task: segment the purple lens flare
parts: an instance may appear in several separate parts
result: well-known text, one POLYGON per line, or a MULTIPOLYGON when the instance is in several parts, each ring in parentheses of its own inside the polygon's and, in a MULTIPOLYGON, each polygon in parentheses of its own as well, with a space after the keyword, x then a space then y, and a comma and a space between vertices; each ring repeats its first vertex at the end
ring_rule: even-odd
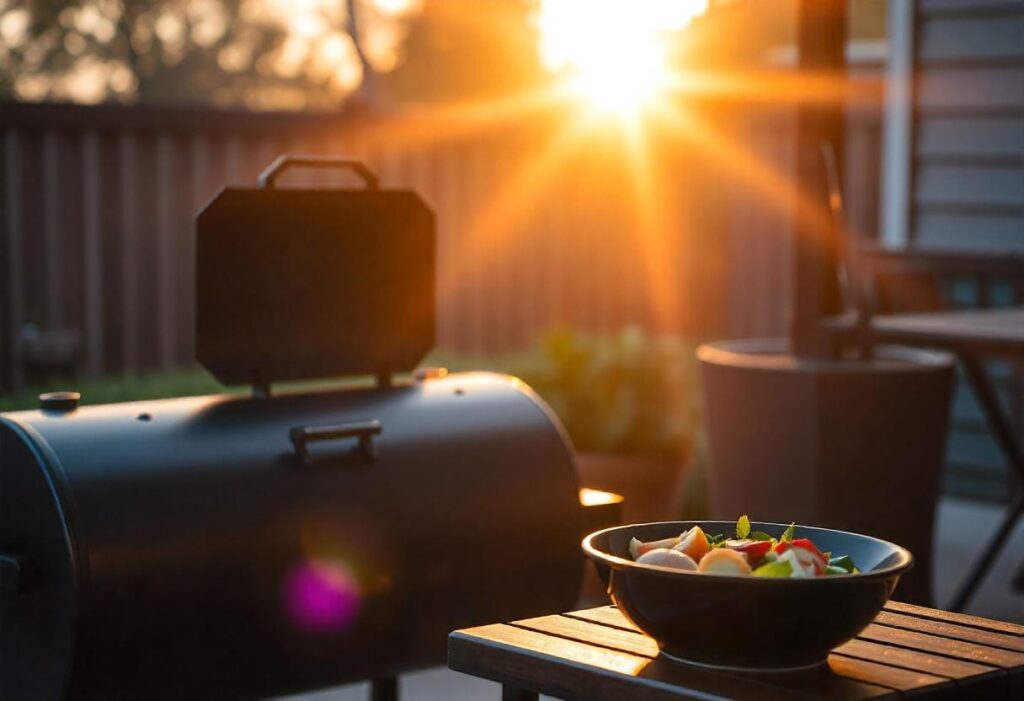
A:
POLYGON ((329 560, 312 560, 298 565, 287 576, 284 589, 285 607, 291 622, 301 630, 314 633, 327 633, 340 631, 353 623, 359 612, 360 592, 355 578, 347 567, 341 562, 329 560))

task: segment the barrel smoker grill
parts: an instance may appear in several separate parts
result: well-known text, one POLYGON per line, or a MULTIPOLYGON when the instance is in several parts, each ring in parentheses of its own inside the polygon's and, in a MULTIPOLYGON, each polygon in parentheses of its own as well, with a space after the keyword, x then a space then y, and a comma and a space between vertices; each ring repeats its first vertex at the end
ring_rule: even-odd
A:
POLYGON ((0 698, 9 701, 62 699, 253 698, 374 678, 379 698, 393 693, 396 673, 443 662, 447 632, 455 628, 564 610, 577 598, 582 572, 579 538, 615 514, 581 506, 570 445, 557 420, 535 394, 513 378, 487 373, 421 372, 408 382, 391 382, 391 374, 412 370, 434 344, 434 222, 430 211, 414 193, 382 190, 359 163, 282 158, 261 177, 263 188, 224 190, 197 218, 197 359, 225 384, 252 383, 253 395, 235 394, 78 408, 74 396, 46 396, 41 410, 4 414, 0 423, 0 698), (349 167, 367 181, 361 190, 274 189, 274 180, 285 167, 293 165, 349 167), (345 375, 373 375, 377 385, 274 395, 272 382, 345 375))

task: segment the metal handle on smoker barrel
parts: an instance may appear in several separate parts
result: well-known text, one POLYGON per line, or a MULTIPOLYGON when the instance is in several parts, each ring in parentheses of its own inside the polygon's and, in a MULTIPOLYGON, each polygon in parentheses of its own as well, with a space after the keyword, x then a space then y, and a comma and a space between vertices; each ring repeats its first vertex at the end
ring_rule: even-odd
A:
POLYGON ((339 157, 283 155, 279 157, 258 176, 259 187, 269 189, 273 188, 277 179, 287 170, 293 167, 300 167, 324 169, 336 169, 352 171, 364 181, 368 190, 379 190, 379 179, 365 164, 357 160, 339 157))
POLYGON ((290 431, 290 438, 297 454, 304 465, 312 465, 313 459, 308 447, 310 443, 351 438, 357 438, 360 452, 371 462, 375 457, 375 451, 373 441, 373 436, 382 433, 382 426, 380 420, 372 419, 339 424, 316 426, 303 426, 293 427, 290 431))

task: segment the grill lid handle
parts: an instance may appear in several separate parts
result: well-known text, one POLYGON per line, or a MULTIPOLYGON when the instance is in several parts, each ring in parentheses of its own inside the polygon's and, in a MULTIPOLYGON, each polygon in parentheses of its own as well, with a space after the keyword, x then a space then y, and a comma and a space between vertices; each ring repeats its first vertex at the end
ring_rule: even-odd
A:
POLYGON ((375 448, 373 442, 373 436, 378 435, 383 431, 381 421, 374 419, 337 424, 314 426, 299 426, 291 428, 289 436, 296 453, 304 465, 312 465, 313 457, 309 450, 310 443, 351 438, 358 438, 358 449, 366 459, 373 461, 375 457, 375 448))
POLYGON ((293 167, 346 170, 353 172, 363 180, 368 190, 379 190, 379 179, 365 164, 358 160, 341 157, 296 155, 286 155, 278 156, 258 177, 259 186, 266 189, 274 188, 275 182, 284 172, 293 167))

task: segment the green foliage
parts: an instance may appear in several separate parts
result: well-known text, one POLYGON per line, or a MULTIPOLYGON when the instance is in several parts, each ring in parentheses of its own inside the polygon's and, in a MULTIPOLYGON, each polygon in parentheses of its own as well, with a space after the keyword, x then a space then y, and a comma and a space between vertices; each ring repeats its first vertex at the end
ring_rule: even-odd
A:
POLYGON ((831 558, 828 563, 828 567, 829 573, 841 574, 852 573, 856 573, 857 569, 852 560, 848 555, 844 555, 835 558, 831 558), (833 572, 834 569, 838 569, 840 572, 833 572))
POLYGON ((777 560, 760 566, 751 573, 756 577, 779 578, 785 578, 791 576, 792 572, 792 566, 789 561, 777 560))
POLYGON ((596 452, 633 453, 676 455, 689 451, 696 417, 693 347, 671 340, 649 338, 637 329, 627 329, 614 337, 590 338, 565 331, 551 332, 542 341, 540 348, 541 363, 535 368, 524 368, 520 376, 545 399, 562 419, 578 450, 596 452))
POLYGON ((204 370, 197 368, 192 369, 138 376, 125 376, 113 378, 86 380, 67 380, 25 389, 16 393, 0 397, 0 411, 13 411, 38 408, 38 394, 44 392, 73 389, 82 393, 82 404, 101 404, 117 402, 147 400, 171 397, 200 395, 223 392, 224 388, 204 370))
POLYGON ((454 371, 475 368, 491 369, 515 375, 532 387, 560 417, 578 451, 674 456, 692 451, 699 416, 693 345, 674 339, 655 339, 632 327, 613 336, 595 337, 564 330, 550 332, 527 352, 512 356, 484 359, 437 356, 433 361, 454 371))
POLYGON ((736 538, 742 540, 747 538, 750 533, 751 528, 748 516, 744 514, 738 520, 736 526, 736 538))

